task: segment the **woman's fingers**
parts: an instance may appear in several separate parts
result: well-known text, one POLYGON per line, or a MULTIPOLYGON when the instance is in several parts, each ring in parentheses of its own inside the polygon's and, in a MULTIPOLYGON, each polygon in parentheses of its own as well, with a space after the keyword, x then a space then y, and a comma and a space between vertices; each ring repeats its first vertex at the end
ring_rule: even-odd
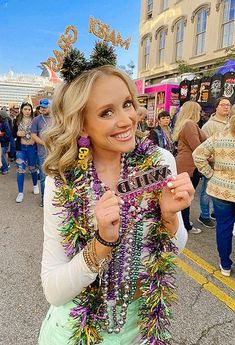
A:
POLYGON ((95 210, 97 221, 101 221, 102 223, 107 222, 109 222, 109 216, 112 215, 116 215, 116 218, 119 218, 120 216, 120 209, 119 205, 114 205, 106 208, 104 207, 96 208, 95 210))
POLYGON ((181 192, 174 193, 173 199, 176 200, 180 200, 184 199, 183 200, 190 203, 192 201, 193 197, 186 191, 179 191, 181 192))
POLYGON ((103 194, 99 200, 100 201, 104 201, 108 200, 116 195, 115 194, 113 191, 109 190, 107 191, 103 194))
POLYGON ((113 211, 115 212, 112 212, 107 215, 106 214, 106 219, 107 223, 115 223, 115 222, 120 220, 120 217, 119 212, 113 211))
POLYGON ((116 213, 119 215, 120 214, 120 210, 119 206, 112 206, 110 207, 109 207, 105 209, 103 209, 103 216, 105 217, 109 215, 109 214, 116 213))
POLYGON ((187 173, 183 173, 176 176, 170 181, 167 183, 167 187, 171 189, 182 188, 188 188, 190 190, 194 190, 192 183, 188 174, 187 173))
POLYGON ((168 182, 168 185, 171 186, 171 185, 178 186, 184 183, 189 182, 191 183, 190 177, 189 177, 188 173, 182 173, 178 175, 172 177, 171 181, 168 182))
POLYGON ((195 191, 189 176, 188 173, 182 173, 172 178, 172 180, 168 182, 167 186, 170 190, 173 196, 173 199, 177 200, 184 199, 186 203, 191 202, 194 196, 195 191))
POLYGON ((105 208, 116 205, 121 205, 123 204, 123 200, 119 197, 117 197, 113 191, 106 191, 103 195, 99 200, 97 203, 97 205, 102 205, 102 207, 106 207, 105 208))
POLYGON ((171 188, 170 189, 172 193, 175 193, 183 191, 187 191, 191 194, 195 193, 194 192, 194 189, 191 183, 189 182, 187 182, 179 186, 178 187, 174 186, 171 188))

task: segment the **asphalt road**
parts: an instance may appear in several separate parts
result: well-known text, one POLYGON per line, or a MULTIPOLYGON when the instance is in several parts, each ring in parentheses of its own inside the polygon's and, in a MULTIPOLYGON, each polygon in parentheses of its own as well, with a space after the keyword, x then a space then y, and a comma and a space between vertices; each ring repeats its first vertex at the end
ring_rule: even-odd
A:
MULTIPOLYGON (((31 182, 28 175, 26 179, 25 190, 25 198, 22 204, 15 204, 15 198, 17 193, 14 162, 9 175, 4 176, 0 175, 0 229, 1 233, 0 250, 1 267, 0 272, 0 289, 1 293, 0 306, 0 345, 36 345, 38 334, 42 320, 48 308, 41 286, 40 277, 40 266, 43 236, 42 231, 42 224, 43 210, 39 207, 40 197, 32 194, 31 182)), ((190 234, 185 253, 180 255, 177 269, 178 301, 174 307, 174 318, 170 327, 174 339, 171 345, 235 345, 235 271, 230 278, 223 278, 218 271, 218 260, 215 242, 215 229, 204 230, 200 235, 190 234)), ((196 220, 198 216, 198 196, 197 194, 192 207, 192 221, 199 226, 196 220)))

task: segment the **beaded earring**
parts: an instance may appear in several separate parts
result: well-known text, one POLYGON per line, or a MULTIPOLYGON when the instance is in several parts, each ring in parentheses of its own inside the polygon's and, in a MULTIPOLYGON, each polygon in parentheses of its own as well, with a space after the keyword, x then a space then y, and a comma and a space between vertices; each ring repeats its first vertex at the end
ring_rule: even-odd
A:
POLYGON ((90 141, 89 137, 83 137, 81 136, 78 140, 78 145, 79 149, 78 156, 78 163, 83 170, 87 170, 88 166, 87 162, 87 158, 90 150, 89 149, 90 145, 90 141))

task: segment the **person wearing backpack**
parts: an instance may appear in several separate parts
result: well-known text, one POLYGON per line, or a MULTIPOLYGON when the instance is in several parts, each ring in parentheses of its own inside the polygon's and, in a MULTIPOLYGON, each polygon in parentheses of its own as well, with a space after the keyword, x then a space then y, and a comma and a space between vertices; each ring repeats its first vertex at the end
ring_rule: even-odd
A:
POLYGON ((8 172, 8 163, 6 158, 6 154, 9 146, 11 134, 10 128, 7 120, 6 120, 8 116, 7 112, 5 110, 1 110, 0 113, 0 134, 1 154, 1 159, 2 163, 1 170, 2 175, 6 175, 8 172))

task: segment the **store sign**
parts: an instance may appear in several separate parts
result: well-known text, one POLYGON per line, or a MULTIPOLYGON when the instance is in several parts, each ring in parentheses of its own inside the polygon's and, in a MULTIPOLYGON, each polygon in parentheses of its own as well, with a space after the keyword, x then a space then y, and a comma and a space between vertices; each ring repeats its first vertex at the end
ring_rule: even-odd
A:
POLYGON ((144 94, 145 82, 146 81, 142 78, 143 79, 138 79, 134 80, 136 87, 137 95, 141 95, 144 94))

